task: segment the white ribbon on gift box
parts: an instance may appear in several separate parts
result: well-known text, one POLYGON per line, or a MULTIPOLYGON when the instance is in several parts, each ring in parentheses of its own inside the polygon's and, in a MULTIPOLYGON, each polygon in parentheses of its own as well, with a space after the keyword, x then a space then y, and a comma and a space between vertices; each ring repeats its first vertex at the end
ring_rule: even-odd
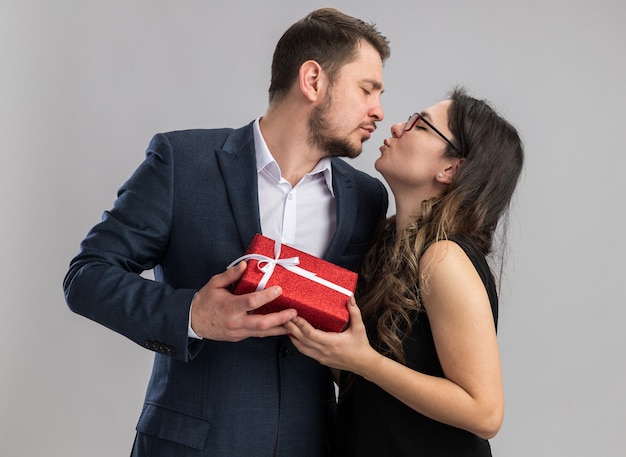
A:
POLYGON ((259 254, 247 254, 238 258, 229 264, 227 268, 229 268, 244 260, 252 259, 258 261, 257 266, 264 274, 256 288, 257 291, 262 290, 265 288, 277 265, 279 265, 293 273, 311 280, 341 293, 350 297, 354 294, 351 291, 318 276, 314 273, 297 266, 300 262, 299 257, 295 257, 280 259, 281 245, 279 242, 275 242, 274 249, 274 258, 259 254))

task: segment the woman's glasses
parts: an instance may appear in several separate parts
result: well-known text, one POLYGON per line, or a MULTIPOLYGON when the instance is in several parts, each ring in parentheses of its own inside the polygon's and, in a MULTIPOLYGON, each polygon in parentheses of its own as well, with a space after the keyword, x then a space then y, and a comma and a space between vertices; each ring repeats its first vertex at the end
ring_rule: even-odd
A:
POLYGON ((452 147, 457 153, 463 157, 465 157, 453 143, 435 127, 420 114, 418 113, 413 113, 409 118, 406 123, 404 127, 404 131, 409 131, 413 129, 417 122, 422 121, 452 147))

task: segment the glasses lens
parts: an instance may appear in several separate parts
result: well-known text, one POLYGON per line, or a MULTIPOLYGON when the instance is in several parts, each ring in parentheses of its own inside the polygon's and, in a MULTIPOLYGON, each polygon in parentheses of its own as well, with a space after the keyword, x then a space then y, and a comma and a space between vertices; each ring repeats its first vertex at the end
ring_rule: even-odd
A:
POLYGON ((417 122, 421 116, 417 113, 415 113, 410 116, 405 125, 404 130, 407 131, 411 130, 417 122))

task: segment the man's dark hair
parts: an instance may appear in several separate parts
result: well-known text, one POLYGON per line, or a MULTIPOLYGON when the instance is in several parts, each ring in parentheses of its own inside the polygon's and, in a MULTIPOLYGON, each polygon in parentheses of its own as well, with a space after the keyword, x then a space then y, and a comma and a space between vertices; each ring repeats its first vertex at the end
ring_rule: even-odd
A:
POLYGON ((283 35, 277 44, 273 58, 271 72, 271 82, 269 90, 269 103, 284 96, 290 89, 297 77, 300 66, 308 60, 313 60, 319 63, 328 76, 332 83, 340 68, 354 59, 357 54, 359 45, 364 42, 373 46, 379 54, 383 63, 390 57, 389 40, 377 31, 374 24, 368 24, 361 20, 347 15, 333 8, 322 8, 314 11, 291 26, 283 35))

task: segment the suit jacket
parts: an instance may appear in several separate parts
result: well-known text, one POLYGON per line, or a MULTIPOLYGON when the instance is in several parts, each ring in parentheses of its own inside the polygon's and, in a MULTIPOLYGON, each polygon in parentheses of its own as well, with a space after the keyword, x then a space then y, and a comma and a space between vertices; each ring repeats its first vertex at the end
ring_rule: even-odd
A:
MULTIPOLYGON (((298 352, 287 337, 251 338, 235 343, 188 339, 189 306, 194 295, 212 276, 223 271, 231 261, 242 255, 255 233, 261 233, 254 142, 251 124, 239 129, 191 130, 156 135, 151 142, 144 162, 120 189, 115 204, 82 241, 78 255, 72 260, 63 285, 69 308, 156 352, 153 370, 138 425, 133 455, 166 456, 326 456, 329 416, 334 404, 334 389, 327 369, 298 352), (155 281, 142 278, 139 273, 153 268, 155 281)), ((342 159, 332 158, 333 186, 337 202, 337 229, 323 258, 357 272, 378 222, 386 216, 388 194, 381 182, 349 166, 342 159)))

